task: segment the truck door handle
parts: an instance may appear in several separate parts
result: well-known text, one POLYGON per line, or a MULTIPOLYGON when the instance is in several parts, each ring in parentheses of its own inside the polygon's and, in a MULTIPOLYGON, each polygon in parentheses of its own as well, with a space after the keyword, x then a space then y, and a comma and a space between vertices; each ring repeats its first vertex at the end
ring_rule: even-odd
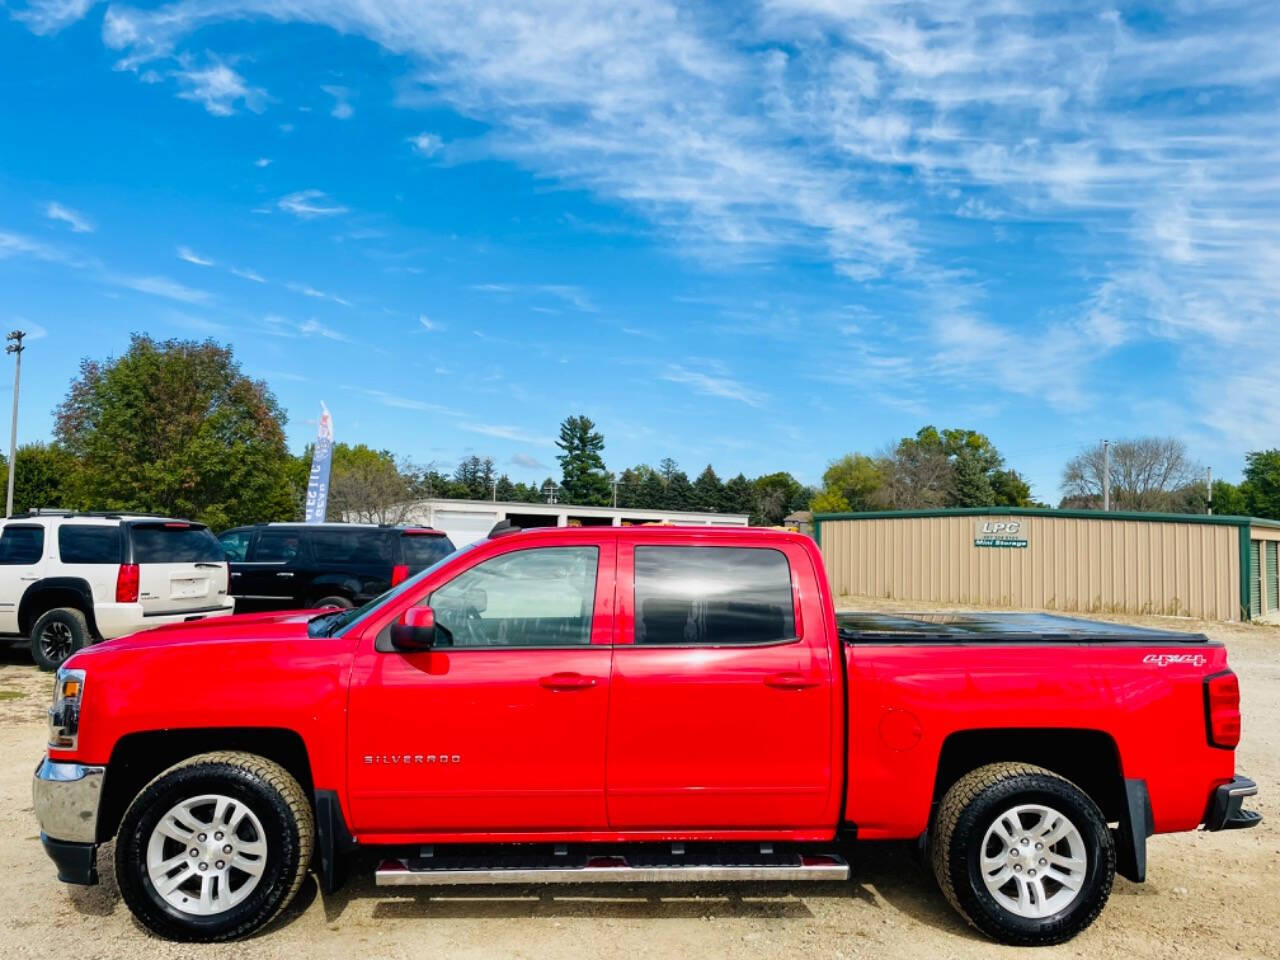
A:
POLYGON ((542 687, 552 690, 573 690, 590 688, 596 685, 598 678, 574 672, 561 672, 539 678, 539 682, 542 687))
POLYGON ((772 688, 798 690, 811 688, 820 685, 821 679, 815 676, 803 674, 796 672, 782 672, 765 677, 764 683, 772 688))
POLYGON ((278 577, 292 577, 295 575, 291 572, 277 572, 276 575, 278 577))

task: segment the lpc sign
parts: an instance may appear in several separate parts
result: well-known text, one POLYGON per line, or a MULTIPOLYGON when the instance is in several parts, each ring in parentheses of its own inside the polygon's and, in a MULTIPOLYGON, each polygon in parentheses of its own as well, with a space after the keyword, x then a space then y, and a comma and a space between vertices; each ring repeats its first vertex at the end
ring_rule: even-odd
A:
POLYGON ((974 547, 1011 548, 1026 548, 1028 544, 1024 522, 1017 519, 1006 519, 980 518, 975 521, 974 547))

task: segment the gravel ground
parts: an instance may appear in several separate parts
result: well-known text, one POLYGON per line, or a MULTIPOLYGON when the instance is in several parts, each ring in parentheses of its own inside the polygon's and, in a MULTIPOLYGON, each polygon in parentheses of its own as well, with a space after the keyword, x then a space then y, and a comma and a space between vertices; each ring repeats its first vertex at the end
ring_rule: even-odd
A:
MULTIPOLYGON (((310 880, 287 913, 260 936, 239 945, 195 947, 153 940, 135 923, 121 901, 112 876, 110 846, 100 853, 101 886, 81 889, 60 884, 40 847, 31 805, 30 774, 43 749, 50 678, 34 669, 25 650, 0 648, 0 902, 0 954, 7 960, 30 957, 124 958, 427 957, 697 957, 956 958, 1027 957, 1026 951, 998 947, 980 938, 958 919, 904 844, 865 844, 857 850, 853 881, 848 884, 549 888, 505 888, 384 894, 374 888, 368 870, 359 870, 334 897, 321 897, 310 880)), ((1109 905, 1094 926, 1069 944, 1036 953, 1043 957, 1146 958, 1239 956, 1280 958, 1280 805, 1280 627, 1209 624, 1165 618, 1113 618, 1207 633, 1225 642, 1243 686, 1245 729, 1237 766, 1263 787, 1254 805, 1267 818, 1259 828, 1240 833, 1158 836, 1149 843, 1149 882, 1139 886, 1118 878, 1109 905)), ((921 608, 845 598, 841 606, 860 609, 921 608)))

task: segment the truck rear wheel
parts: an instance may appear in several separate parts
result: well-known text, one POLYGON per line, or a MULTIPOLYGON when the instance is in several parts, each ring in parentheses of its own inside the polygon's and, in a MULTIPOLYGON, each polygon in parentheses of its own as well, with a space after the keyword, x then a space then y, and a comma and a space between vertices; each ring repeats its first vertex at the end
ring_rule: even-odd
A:
POLYGON ((978 768, 957 781, 943 797, 929 843, 934 872, 946 898, 969 923, 994 940, 1013 945, 1048 945, 1068 941, 1095 920, 1108 899, 1114 878, 1115 854, 1111 835, 1096 803, 1071 782, 1043 768, 1019 763, 997 763, 978 768))
POLYGON ((134 915, 153 932, 170 939, 194 942, 227 941, 247 936, 270 922, 293 899, 306 873, 313 848, 314 826, 312 811, 302 787, 281 765, 248 753, 218 752, 195 756, 164 771, 139 793, 124 816, 116 846, 115 867, 120 891, 134 915))

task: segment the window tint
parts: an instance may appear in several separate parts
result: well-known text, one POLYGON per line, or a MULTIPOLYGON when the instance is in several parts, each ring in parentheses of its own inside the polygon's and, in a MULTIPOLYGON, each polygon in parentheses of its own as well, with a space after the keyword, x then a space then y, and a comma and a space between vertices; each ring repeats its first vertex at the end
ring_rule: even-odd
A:
POLYGON ((793 597, 789 566, 784 554, 774 549, 711 547, 636 547, 635 552, 635 643, 640 644, 699 644, 736 645, 775 642, 795 638, 793 597))
POLYGON ((63 524, 58 531, 59 554, 62 562, 70 564, 120 564, 122 557, 122 542, 119 526, 63 524))
POLYGON ((454 546, 448 537, 422 534, 402 534, 400 540, 403 563, 413 568, 429 566, 455 551, 454 546))
POLYGON ((240 531, 229 531, 219 536, 218 540, 227 559, 231 561, 242 561, 246 559, 249 545, 253 532, 245 529, 240 531))
POLYGON ((40 560, 43 552, 44 528, 37 526, 6 526, 0 536, 0 564, 11 565, 28 565, 36 563, 40 560))
POLYGON ((589 644, 595 593, 598 549, 593 546, 520 550, 489 559, 463 573, 434 592, 426 601, 434 609, 438 643, 442 646, 464 647, 491 646, 555 646, 589 644))
POLYGON ((225 557, 218 541, 207 528, 191 526, 183 527, 167 527, 162 524, 134 525, 131 532, 133 547, 133 562, 138 564, 161 563, 225 562, 225 557))
POLYGON ((391 538, 387 532, 374 529, 360 529, 345 530, 329 528, 309 532, 308 536, 314 561, 318 564, 334 566, 349 566, 375 564, 389 566, 391 562, 390 548, 391 538))
POLYGON ((301 548, 301 534, 296 531, 263 529, 259 534, 251 560, 255 562, 278 563, 287 563, 297 556, 301 548))

